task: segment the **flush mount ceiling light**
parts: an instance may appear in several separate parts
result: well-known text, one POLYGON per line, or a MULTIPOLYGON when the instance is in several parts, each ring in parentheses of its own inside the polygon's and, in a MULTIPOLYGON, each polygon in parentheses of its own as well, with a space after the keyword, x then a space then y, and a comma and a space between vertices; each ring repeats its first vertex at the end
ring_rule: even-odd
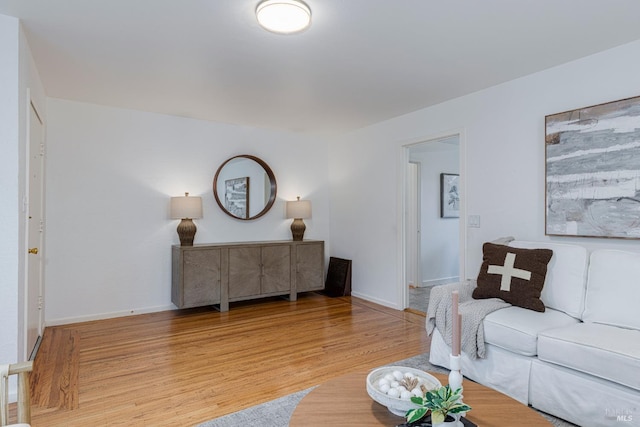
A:
POLYGON ((295 0, 264 0, 256 7, 256 16, 258 21, 261 26, 269 31, 282 34, 289 34, 299 32, 305 29, 310 25, 311 19, 311 11, 309 7, 301 1, 295 0))

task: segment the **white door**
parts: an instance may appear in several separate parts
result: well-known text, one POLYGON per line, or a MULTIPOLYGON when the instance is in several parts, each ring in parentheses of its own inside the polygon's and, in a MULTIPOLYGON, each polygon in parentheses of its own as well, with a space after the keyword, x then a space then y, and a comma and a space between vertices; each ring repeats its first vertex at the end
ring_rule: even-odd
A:
POLYGON ((28 249, 26 270, 27 274, 26 287, 26 308, 25 313, 26 323, 26 346, 27 356, 31 354, 42 333, 43 319, 42 307, 43 283, 42 258, 43 228, 44 224, 43 213, 43 171, 44 149, 43 124, 32 103, 31 105, 29 120, 29 169, 28 184, 29 188, 27 209, 28 219, 27 235, 28 249))

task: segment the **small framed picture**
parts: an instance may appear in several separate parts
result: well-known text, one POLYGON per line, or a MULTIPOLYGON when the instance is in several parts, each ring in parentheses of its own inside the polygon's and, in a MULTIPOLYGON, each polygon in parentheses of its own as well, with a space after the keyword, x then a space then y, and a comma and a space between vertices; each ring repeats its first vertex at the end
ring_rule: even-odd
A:
POLYGON ((225 206, 228 212, 238 218, 245 219, 249 218, 249 177, 242 177, 240 178, 230 179, 225 181, 225 206))
POLYGON ((459 218, 460 214, 459 178, 459 174, 440 173, 440 194, 441 218, 459 218))

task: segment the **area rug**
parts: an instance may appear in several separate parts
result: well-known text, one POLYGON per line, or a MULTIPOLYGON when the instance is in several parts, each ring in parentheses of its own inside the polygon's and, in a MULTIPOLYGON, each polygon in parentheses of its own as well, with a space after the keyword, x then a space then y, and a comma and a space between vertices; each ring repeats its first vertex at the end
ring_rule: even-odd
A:
MULTIPOLYGON (((305 395, 315 388, 312 387, 305 390, 237 412, 214 419, 198 425, 197 427, 287 427, 291 416, 295 408, 305 395)), ((426 371, 440 373, 447 373, 448 371, 444 369, 433 365, 428 362, 429 354, 425 353, 413 357, 389 364, 394 365, 410 367, 426 371)), ((556 427, 575 427, 574 425, 541 412, 540 414, 546 418, 556 427)), ((358 422, 354 422, 355 427, 358 422)))

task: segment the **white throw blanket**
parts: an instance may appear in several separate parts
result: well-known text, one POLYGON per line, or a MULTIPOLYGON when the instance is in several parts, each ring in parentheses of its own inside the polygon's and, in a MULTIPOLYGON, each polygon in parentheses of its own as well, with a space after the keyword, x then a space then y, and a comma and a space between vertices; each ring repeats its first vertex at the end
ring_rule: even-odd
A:
POLYGON ((436 327, 447 344, 451 347, 452 325, 451 307, 452 303, 452 292, 456 289, 459 293, 459 312, 462 316, 461 350, 473 359, 485 357, 483 318, 494 311, 511 305, 498 298, 482 299, 472 299, 472 293, 477 285, 474 279, 463 282, 453 283, 432 288, 427 312, 426 327, 428 335, 432 334, 436 327))

